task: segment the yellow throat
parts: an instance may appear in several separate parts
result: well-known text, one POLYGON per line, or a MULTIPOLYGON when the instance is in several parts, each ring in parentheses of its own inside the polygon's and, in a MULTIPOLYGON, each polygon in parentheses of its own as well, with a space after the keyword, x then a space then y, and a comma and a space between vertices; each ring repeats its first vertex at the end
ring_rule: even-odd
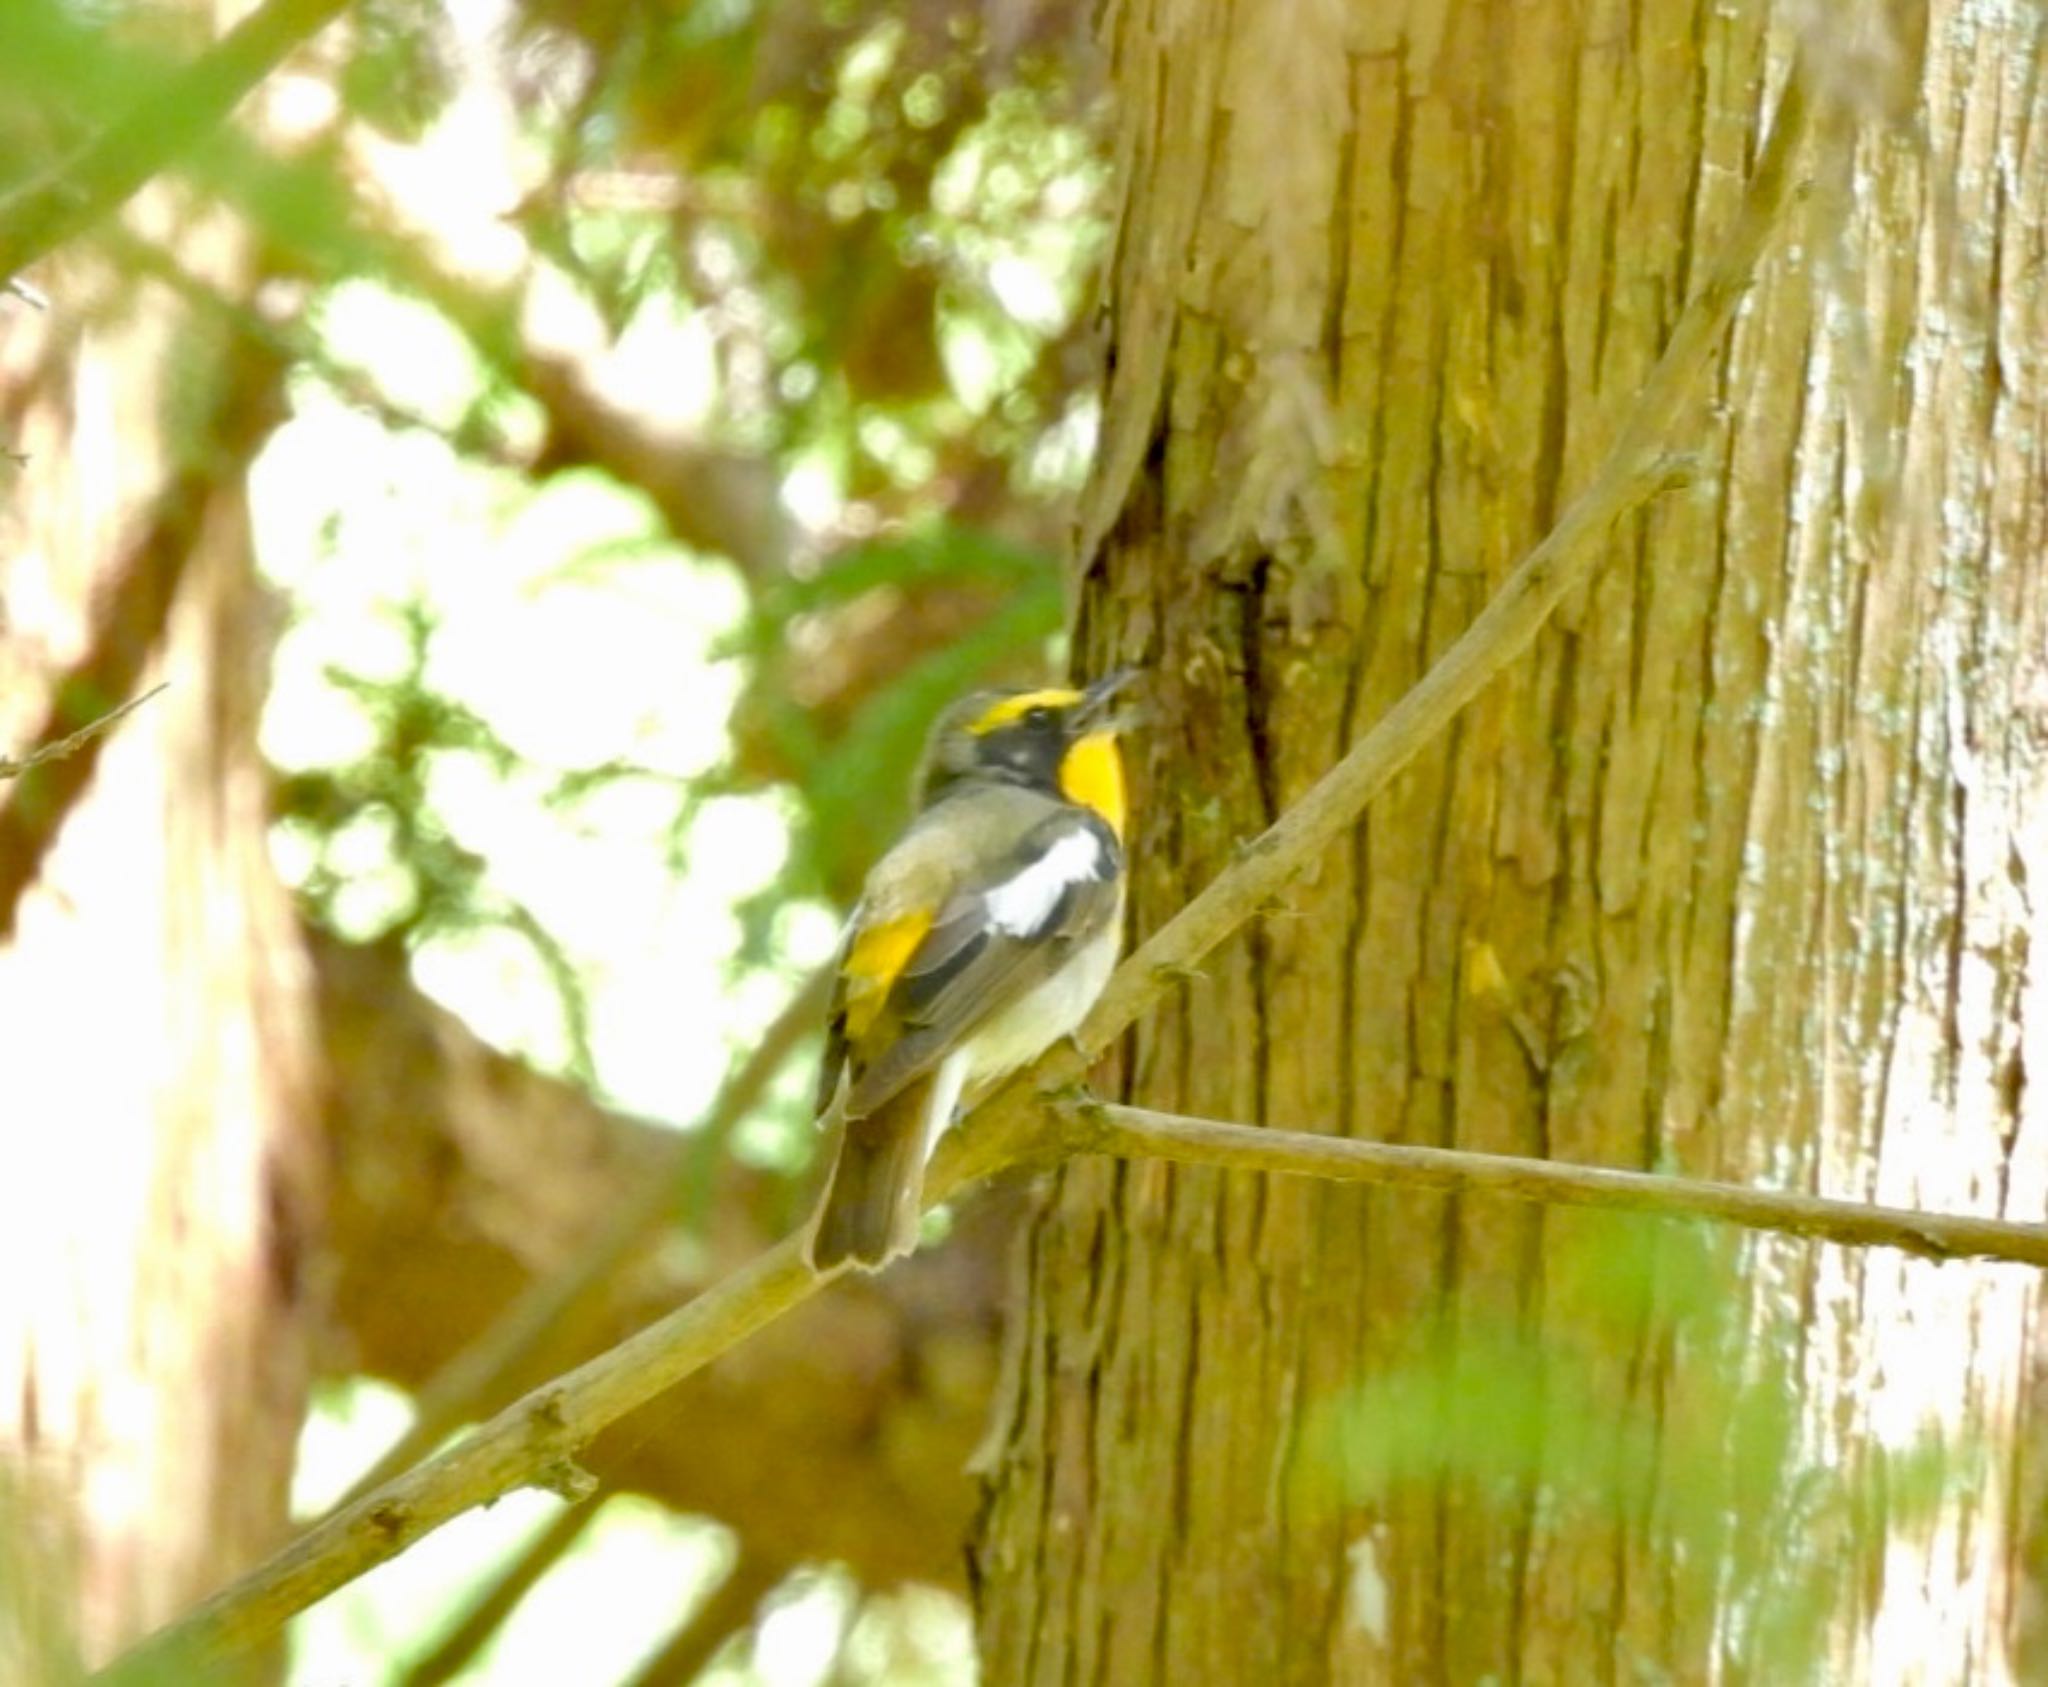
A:
POLYGON ((1069 800, 1098 813, 1121 843, 1127 816, 1127 803, 1121 754, 1114 733, 1092 733, 1072 743, 1061 762, 1058 775, 1061 792, 1069 800))

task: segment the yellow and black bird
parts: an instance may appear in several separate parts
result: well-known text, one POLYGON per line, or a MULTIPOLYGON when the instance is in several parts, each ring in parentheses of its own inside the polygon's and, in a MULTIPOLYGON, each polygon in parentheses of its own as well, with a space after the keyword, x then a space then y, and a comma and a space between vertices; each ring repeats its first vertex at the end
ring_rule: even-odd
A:
POLYGON ((1125 799, 1116 698, 1132 675, 1124 671, 1089 688, 973 693, 950 708, 935 726, 922 768, 917 818, 870 872, 841 948, 817 1103, 823 1123, 841 1127, 837 1160, 804 1247, 811 1269, 823 1273, 846 1261, 874 1270, 917 1246, 924 1164, 969 1086, 981 1087, 1033 1058, 1078 1026, 1112 972, 1123 928, 1125 799))

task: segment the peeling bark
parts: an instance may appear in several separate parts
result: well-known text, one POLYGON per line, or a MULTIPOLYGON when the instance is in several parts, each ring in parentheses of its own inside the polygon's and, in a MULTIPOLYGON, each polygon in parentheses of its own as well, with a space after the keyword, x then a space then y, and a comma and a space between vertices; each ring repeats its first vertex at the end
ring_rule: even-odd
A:
MULTIPOLYGON (((2048 1101, 2033 1083, 2048 1019, 2031 967, 2048 802, 2048 609, 2043 554, 2043 20, 2032 10, 1936 5, 1925 31, 1810 41, 1859 126, 1846 180, 1830 179, 1748 300, 1690 433, 1719 478, 1631 524, 1526 662, 1380 800, 1346 851, 1133 1039, 1123 1093, 1164 1110, 1802 1187, 1829 1194, 2038 1220, 2048 1202, 2048 1101)), ((1109 285, 1111 367, 1098 474, 1082 506, 1089 667, 1139 662, 1157 675, 1158 721, 1144 742, 1133 908, 1140 933, 1162 921, 1410 685, 1587 477, 1727 219, 1768 108, 1765 12, 1705 6, 1351 4, 1254 9, 1201 0, 1129 0, 1109 14, 1124 195, 1109 285)), ((1743 1672, 1742 1619, 1672 1563, 1665 1523, 1692 1471, 1674 1468, 1689 1361, 1652 1319, 1590 1360, 1583 1387, 1663 1451, 1651 1498, 1594 1525, 1534 1481, 1413 1480, 1370 1500, 1303 1492, 1315 1417, 1441 1339, 1507 1322, 1541 1345, 1573 1341, 1574 1270, 1599 1219, 1144 1165, 1074 1164, 1030 1230, 1024 1338, 977 1554, 986 1678, 996 1682, 1731 1680, 1743 1672)), ((1880 1499, 1839 1566, 1828 1680, 2008 1680, 2018 1528, 2010 1506, 2035 1292, 2031 1274, 1784 1243, 1747 1250, 1743 1317, 1761 1333, 1794 1308, 1810 1457, 1851 1472, 1930 1425, 1984 1462, 1930 1529, 1892 1533, 1880 1499)), ((1571 1438, 1540 1393, 1523 1404, 1553 1449, 1571 1438)))

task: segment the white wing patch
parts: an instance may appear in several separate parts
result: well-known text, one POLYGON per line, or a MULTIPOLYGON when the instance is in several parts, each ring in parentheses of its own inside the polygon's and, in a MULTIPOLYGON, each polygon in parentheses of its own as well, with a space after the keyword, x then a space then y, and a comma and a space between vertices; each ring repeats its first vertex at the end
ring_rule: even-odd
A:
POLYGON ((1032 936, 1042 929, 1071 885, 1103 877, 1103 847, 1092 828, 1081 828, 1067 833, 1011 879, 989 888, 983 897, 990 924, 1009 935, 1021 938, 1032 936))

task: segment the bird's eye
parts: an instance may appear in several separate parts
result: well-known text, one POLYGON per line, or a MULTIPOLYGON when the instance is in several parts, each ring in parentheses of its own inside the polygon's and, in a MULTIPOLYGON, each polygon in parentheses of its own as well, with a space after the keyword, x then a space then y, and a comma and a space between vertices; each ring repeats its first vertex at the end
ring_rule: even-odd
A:
POLYGON ((1024 718, 1026 726, 1037 729, 1043 729, 1051 724, 1053 717, 1050 709, 1042 705, 1033 707, 1027 711, 1024 718))

